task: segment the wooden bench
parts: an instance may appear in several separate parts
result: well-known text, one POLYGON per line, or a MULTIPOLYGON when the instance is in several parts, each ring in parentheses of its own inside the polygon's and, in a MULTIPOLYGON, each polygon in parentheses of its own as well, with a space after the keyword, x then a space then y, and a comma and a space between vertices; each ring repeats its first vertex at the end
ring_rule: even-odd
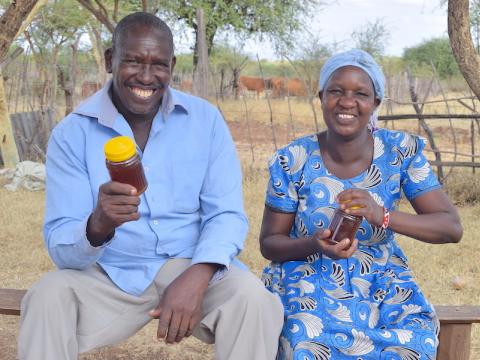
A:
MULTIPOLYGON (((456 306, 436 305, 435 308, 441 324, 441 329, 439 338, 440 342, 437 355, 437 360, 470 360, 471 336, 472 323, 480 323, 480 306, 472 306, 468 305, 456 306)), ((27 290, 7 289, 0 289, 0 314, 13 315, 20 315, 20 304, 21 300, 25 294, 27 290)))

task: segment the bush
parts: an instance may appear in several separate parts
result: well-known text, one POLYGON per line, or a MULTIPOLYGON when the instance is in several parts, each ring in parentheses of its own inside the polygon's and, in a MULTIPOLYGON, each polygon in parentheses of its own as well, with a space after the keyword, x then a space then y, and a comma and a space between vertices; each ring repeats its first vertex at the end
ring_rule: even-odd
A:
POLYGON ((471 170, 460 171, 456 170, 448 176, 444 182, 444 189, 454 203, 459 206, 466 205, 472 205, 480 203, 480 175, 477 168, 477 173, 472 175, 471 170))

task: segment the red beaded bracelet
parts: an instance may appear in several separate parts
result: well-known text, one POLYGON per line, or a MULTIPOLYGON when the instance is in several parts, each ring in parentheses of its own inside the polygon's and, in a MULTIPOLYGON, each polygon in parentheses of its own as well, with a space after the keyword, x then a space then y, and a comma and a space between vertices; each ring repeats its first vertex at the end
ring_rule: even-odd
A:
POLYGON ((384 211, 382 226, 381 224, 381 228, 386 229, 388 227, 390 219, 390 214, 389 210, 384 207, 383 208, 383 213, 384 211))

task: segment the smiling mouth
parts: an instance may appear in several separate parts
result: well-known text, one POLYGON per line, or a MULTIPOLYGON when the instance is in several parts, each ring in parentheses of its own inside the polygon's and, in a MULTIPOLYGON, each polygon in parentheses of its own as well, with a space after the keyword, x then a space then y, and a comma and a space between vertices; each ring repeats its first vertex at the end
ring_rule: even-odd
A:
POLYGON ((337 114, 337 116, 338 118, 346 120, 353 119, 355 116, 351 114, 345 114, 339 113, 341 114, 337 114))
POLYGON ((156 91, 157 90, 151 89, 143 89, 136 87, 129 87, 129 88, 134 95, 142 99, 147 99, 153 96, 153 95, 156 91))

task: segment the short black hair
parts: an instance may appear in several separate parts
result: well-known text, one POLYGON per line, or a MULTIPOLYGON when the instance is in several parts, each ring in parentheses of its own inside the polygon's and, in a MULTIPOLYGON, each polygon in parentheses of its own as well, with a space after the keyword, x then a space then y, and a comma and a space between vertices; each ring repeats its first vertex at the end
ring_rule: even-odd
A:
POLYGON ((171 30, 166 23, 154 15, 150 13, 144 12, 136 12, 126 16, 120 20, 114 30, 112 40, 112 49, 118 46, 120 41, 130 29, 138 26, 149 27, 154 29, 165 35, 167 40, 168 41, 173 53, 174 49, 173 36, 171 30))

